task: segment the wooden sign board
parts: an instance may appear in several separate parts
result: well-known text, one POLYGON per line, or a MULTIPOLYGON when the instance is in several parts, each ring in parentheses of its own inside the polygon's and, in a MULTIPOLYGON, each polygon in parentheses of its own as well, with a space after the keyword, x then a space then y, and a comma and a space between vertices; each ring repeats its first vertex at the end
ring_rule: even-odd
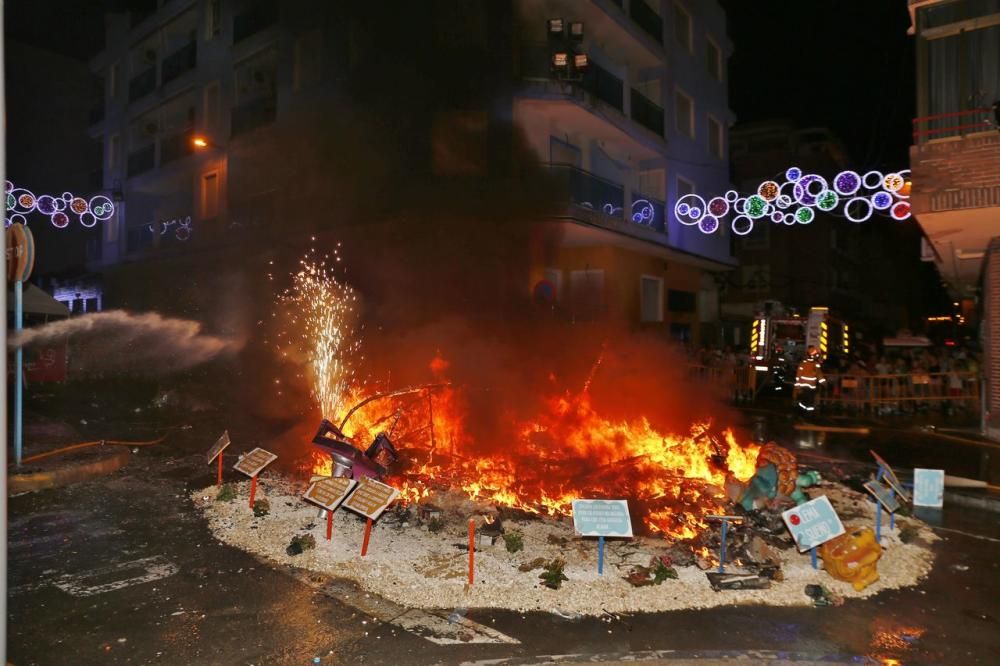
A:
POLYGON ((355 490, 342 505, 343 507, 360 514, 374 521, 383 513, 399 494, 398 490, 388 485, 363 476, 355 490))
POLYGON ((899 502, 894 496, 889 486, 883 484, 878 481, 873 480, 863 484, 864 488, 875 497, 880 504, 890 513, 892 513, 899 509, 899 502))
POLYGON ((332 511, 336 509, 347 496, 358 482, 346 477, 323 477, 313 481, 303 497, 307 500, 314 503, 327 510, 332 511))
POLYGON ((263 469, 277 458, 277 455, 258 447, 240 459, 233 468, 251 477, 257 476, 263 469))
POLYGON ((215 458, 221 454, 224 449, 228 447, 231 443, 227 430, 222 435, 213 445, 207 453, 207 464, 211 464, 215 459, 215 458))
POLYGON ((877 463, 884 471, 883 480, 889 484, 903 500, 909 502, 910 498, 893 470, 886 461, 873 451, 870 451, 877 463))

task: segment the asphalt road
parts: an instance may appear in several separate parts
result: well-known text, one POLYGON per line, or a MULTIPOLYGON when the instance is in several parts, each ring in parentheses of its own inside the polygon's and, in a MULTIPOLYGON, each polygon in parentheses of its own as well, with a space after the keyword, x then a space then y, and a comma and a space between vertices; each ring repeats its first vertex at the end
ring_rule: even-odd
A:
POLYGON ((870 600, 853 600, 838 608, 777 608, 734 605, 710 610, 567 619, 547 612, 519 613, 471 610, 455 623, 445 620, 455 609, 414 615, 338 582, 274 566, 216 541, 186 495, 213 482, 213 470, 205 465, 203 452, 219 432, 204 423, 173 432, 165 444, 139 450, 123 470, 95 481, 10 499, 9 660, 15 664, 410 664, 524 664, 595 661, 617 662, 716 663, 738 658, 750 663, 865 663, 996 664, 1000 653, 1000 528, 999 515, 950 506, 928 518, 939 525, 938 558, 931 576, 918 587, 883 593, 870 600))

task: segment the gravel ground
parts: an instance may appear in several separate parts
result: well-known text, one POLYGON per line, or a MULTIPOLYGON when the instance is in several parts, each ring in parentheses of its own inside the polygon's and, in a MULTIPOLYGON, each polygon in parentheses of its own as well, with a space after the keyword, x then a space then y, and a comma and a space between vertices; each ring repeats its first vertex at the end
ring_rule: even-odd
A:
MULTIPOLYGON (((755 604, 790 606, 811 604, 803 589, 806 584, 819 583, 842 597, 869 597, 883 590, 912 586, 929 573, 934 559, 930 544, 938 538, 921 522, 912 518, 898 518, 895 530, 889 530, 887 516, 883 522, 883 555, 878 564, 880 580, 860 592, 819 570, 812 570, 809 555, 790 550, 781 551, 784 580, 765 590, 712 591, 704 572, 696 567, 677 567, 678 579, 652 586, 634 587, 622 578, 635 565, 648 565, 651 557, 664 549, 664 540, 647 538, 608 540, 603 577, 597 574, 597 540, 575 537, 569 519, 506 520, 503 527, 523 534, 524 550, 508 554, 503 542, 475 549, 475 585, 468 586, 468 518, 490 510, 467 501, 446 502, 445 528, 434 533, 414 521, 404 523, 398 514, 388 512, 373 528, 367 557, 360 556, 365 520, 341 508, 335 514, 332 541, 325 540, 326 522, 316 507, 300 498, 307 486, 273 476, 261 478, 257 497, 270 501, 270 515, 256 519, 247 504, 250 482, 236 483, 237 501, 216 502, 217 486, 209 486, 190 495, 219 540, 273 561, 353 580, 369 591, 406 606, 426 608, 485 607, 590 615, 755 604), (542 586, 538 577, 540 570, 520 571, 518 566, 539 558, 564 558, 566 580, 558 591, 542 586), (294 535, 312 533, 317 547, 292 557, 284 552, 294 535), (902 544, 899 529, 908 525, 916 530, 916 538, 902 544)), ((826 483, 813 491, 813 496, 826 493, 848 528, 873 525, 874 509, 866 497, 837 484, 826 483)))

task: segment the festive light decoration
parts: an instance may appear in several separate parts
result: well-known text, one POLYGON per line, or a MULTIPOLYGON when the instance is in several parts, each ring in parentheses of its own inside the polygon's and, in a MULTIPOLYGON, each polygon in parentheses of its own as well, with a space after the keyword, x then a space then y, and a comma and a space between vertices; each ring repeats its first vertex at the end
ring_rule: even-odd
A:
POLYGON ((632 202, 631 213, 631 220, 636 223, 647 225, 651 225, 655 219, 655 209, 649 201, 644 199, 639 199, 632 202))
POLYGON ((786 225, 808 224, 814 221, 817 211, 840 215, 855 223, 865 222, 877 211, 886 212, 897 221, 907 220, 913 213, 907 201, 912 185, 908 178, 910 173, 908 169, 884 174, 876 169, 861 175, 857 171, 845 170, 835 175, 831 184, 820 174, 805 173, 798 167, 790 167, 784 173, 785 181, 767 180, 760 183, 753 194, 744 196, 733 190, 727 190, 723 196, 710 199, 707 204, 699 195, 687 194, 675 201, 674 214, 680 223, 690 226, 697 225, 703 233, 714 233, 720 226, 725 215, 733 215, 730 226, 734 234, 747 235, 752 231, 756 221, 766 218, 776 224, 782 223, 786 225))
POLYGON ((105 195, 97 195, 88 200, 65 191, 61 196, 44 195, 38 196, 24 188, 17 188, 9 179, 5 184, 6 206, 8 214, 5 221, 7 227, 16 222, 27 224, 26 216, 34 211, 47 216, 54 227, 61 229, 67 227, 71 220, 66 211, 73 213, 83 227, 94 227, 98 221, 105 221, 111 218, 115 211, 114 203, 105 195))

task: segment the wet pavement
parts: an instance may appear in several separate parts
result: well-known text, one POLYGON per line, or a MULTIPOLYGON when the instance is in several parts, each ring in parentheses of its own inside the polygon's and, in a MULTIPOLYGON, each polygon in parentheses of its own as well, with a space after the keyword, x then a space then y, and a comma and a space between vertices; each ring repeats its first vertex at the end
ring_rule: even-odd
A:
MULTIPOLYGON (((98 480, 10 499, 9 659, 15 664, 455 664, 462 663, 519 664, 596 661, 647 661, 717 663, 738 658, 753 663, 861 663, 996 664, 1000 653, 1000 514, 950 506, 923 516, 938 527, 937 561, 929 578, 916 588, 884 592, 869 600, 852 600, 837 608, 779 608, 735 605, 708 610, 566 619, 542 609, 529 613, 444 609, 439 614, 407 612, 341 583, 272 565, 216 541, 187 497, 189 491, 214 482, 213 469, 205 466, 203 453, 219 433, 206 419, 187 430, 174 430, 165 444, 138 450, 123 470, 98 480)), ((957 458, 954 451, 922 459, 925 443, 898 434, 874 442, 880 452, 901 469, 914 463, 929 466, 957 458)), ((873 440, 838 436, 809 444, 803 453, 864 462, 873 440)), ((784 421, 773 420, 768 435, 782 440, 793 436, 784 421)))

